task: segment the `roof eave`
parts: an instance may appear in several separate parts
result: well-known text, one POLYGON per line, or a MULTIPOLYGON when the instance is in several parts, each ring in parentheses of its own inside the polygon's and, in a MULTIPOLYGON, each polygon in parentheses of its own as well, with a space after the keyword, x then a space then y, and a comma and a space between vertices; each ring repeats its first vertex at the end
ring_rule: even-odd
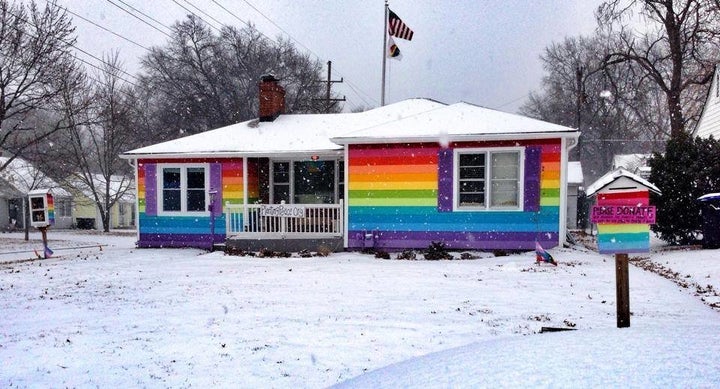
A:
POLYGON ((442 141, 451 142, 476 141, 491 141, 514 140, 545 139, 564 138, 576 139, 581 135, 579 131, 574 130, 562 132, 543 132, 521 133, 483 134, 474 134, 452 135, 443 136, 441 135, 405 137, 338 137, 329 139, 335 143, 343 145, 352 144, 398 143, 408 142, 413 143, 436 142, 442 141))
POLYGON ((256 158, 281 156, 285 158, 301 157, 311 155, 315 155, 327 157, 341 156, 343 153, 342 147, 337 149, 309 150, 287 151, 289 150, 271 151, 259 151, 255 152, 247 151, 202 152, 183 152, 161 153, 129 153, 121 154, 120 158, 129 160, 148 159, 202 159, 225 158, 231 158, 252 157, 256 158))

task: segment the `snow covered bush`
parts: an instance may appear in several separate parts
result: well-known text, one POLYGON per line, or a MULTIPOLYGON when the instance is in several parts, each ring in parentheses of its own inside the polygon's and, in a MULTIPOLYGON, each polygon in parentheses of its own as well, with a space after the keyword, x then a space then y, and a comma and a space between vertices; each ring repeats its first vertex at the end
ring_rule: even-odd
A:
POLYGON ((652 231, 658 233, 660 238, 671 244, 680 245, 696 243, 696 232, 701 229, 700 209, 696 199, 705 194, 709 193, 720 192, 720 142, 711 137, 707 139, 697 138, 693 139, 689 136, 682 136, 671 139, 668 143, 664 155, 655 153, 649 162, 651 173, 649 181, 657 186, 663 194, 651 196, 651 203, 658 208, 656 223, 651 227, 652 231))

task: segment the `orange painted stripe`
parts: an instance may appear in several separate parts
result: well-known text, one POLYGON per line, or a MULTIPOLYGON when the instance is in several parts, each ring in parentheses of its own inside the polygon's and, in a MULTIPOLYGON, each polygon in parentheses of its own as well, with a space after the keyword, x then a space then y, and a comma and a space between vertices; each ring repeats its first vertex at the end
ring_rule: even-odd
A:
POLYGON ((378 165, 350 166, 349 170, 350 174, 366 174, 385 173, 392 174, 433 173, 437 173, 437 167, 432 165, 424 164, 419 165, 378 165))
POLYGON ((407 156, 401 156, 378 158, 357 157, 350 160, 350 166, 387 165, 437 165, 438 159, 436 153, 435 155, 419 156, 415 157, 407 156))
POLYGON ((435 173, 424 173, 416 174, 418 173, 396 174, 384 174, 380 173, 376 174, 350 174, 350 181, 361 181, 365 182, 369 181, 392 182, 402 182, 425 181, 431 181, 439 179, 436 171, 435 173))

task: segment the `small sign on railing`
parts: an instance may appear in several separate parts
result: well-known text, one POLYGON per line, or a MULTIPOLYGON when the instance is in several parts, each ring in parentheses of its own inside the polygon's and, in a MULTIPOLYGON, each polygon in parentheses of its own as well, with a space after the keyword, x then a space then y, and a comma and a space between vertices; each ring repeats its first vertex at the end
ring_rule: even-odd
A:
POLYGON ((300 218, 305 217, 306 207, 302 205, 288 204, 274 204, 270 205, 266 204, 262 204, 260 207, 260 217, 279 217, 300 218))

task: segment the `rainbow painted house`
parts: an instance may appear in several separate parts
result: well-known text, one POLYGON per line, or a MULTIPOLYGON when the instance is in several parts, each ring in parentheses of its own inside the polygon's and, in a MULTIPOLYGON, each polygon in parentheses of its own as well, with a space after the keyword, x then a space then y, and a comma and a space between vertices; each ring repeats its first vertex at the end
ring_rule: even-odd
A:
POLYGON ((290 251, 302 249, 316 250, 322 244, 334 250, 427 248, 432 242, 443 242, 448 248, 486 250, 534 250, 536 240, 545 248, 564 243, 568 154, 580 135, 575 129, 464 103, 448 105, 427 99, 412 99, 359 113, 284 115, 284 91, 273 77, 264 77, 260 85, 260 118, 123 153, 122 157, 133 161, 137 172, 138 247, 210 247, 221 243, 252 251, 263 247, 290 251))

